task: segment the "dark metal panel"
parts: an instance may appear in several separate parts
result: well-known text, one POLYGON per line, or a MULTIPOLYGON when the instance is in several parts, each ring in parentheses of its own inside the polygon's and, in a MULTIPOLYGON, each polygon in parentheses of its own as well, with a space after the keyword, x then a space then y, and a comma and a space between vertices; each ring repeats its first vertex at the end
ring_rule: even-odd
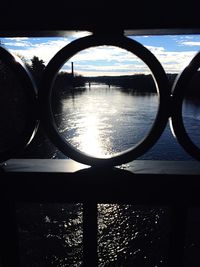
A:
POLYGON ((7 1, 2 2, 1 5, 0 27, 1 31, 10 31, 10 34, 15 34, 15 31, 23 31, 31 35, 39 30, 52 30, 56 31, 71 30, 83 30, 109 32, 117 32, 120 30, 144 30, 161 29, 165 31, 165 29, 198 29, 200 25, 199 18, 199 13, 197 5, 194 1, 187 2, 171 1, 164 2, 152 1, 116 1, 60 1, 56 3, 53 1, 31 1, 27 4, 22 1, 12 1, 12 5, 7 1))
MULTIPOLYGON (((199 172, 196 164, 191 162, 191 165, 177 163, 174 174, 168 163, 169 173, 167 174, 167 168, 161 168, 163 162, 160 162, 160 171, 153 172, 151 168, 145 167, 145 160, 143 166, 137 167, 137 162, 135 162, 135 167, 125 170, 116 168, 90 168, 72 172, 64 172, 62 168, 60 172, 55 166, 55 172, 47 171, 33 172, 33 165, 28 172, 27 166, 21 165, 21 170, 24 168, 24 172, 17 169, 1 173, 1 178, 0 182, 2 194, 6 191, 10 198, 19 201, 30 201, 59 202, 74 201, 78 202, 91 201, 102 203, 120 203, 157 204, 162 205, 175 203, 190 204, 200 204, 200 200, 199 196, 200 190, 199 172), (196 170, 196 174, 188 172, 184 174, 184 170, 190 165, 192 171, 192 164, 196 170)), ((52 160, 47 160, 45 168, 48 169, 48 163, 52 165, 52 160)), ((65 160, 61 163, 66 164, 65 160)), ((35 168, 37 171, 37 164, 35 168)))

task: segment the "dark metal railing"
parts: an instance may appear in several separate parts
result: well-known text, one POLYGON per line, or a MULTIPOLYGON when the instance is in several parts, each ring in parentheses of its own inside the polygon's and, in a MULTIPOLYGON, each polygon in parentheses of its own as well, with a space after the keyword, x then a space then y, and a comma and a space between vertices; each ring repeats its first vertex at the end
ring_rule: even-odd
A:
MULTIPOLYGON (((161 167, 160 173, 153 174, 148 170, 140 173, 134 172, 134 167, 127 170, 104 168, 92 168, 84 169, 74 172, 60 172, 60 167, 54 164, 55 172, 49 172, 48 170, 52 160, 45 160, 44 164, 43 171, 37 172, 37 161, 33 167, 34 160, 26 160, 31 162, 28 168, 24 169, 24 165, 18 159, 18 163, 12 171, 6 171, 1 175, 0 186, 1 213, 0 230, 1 237, 0 244, 1 258, 3 266, 20 266, 19 253, 19 239, 16 218, 16 203, 78 203, 82 203, 83 207, 83 262, 84 266, 98 266, 97 243, 98 238, 97 207, 98 203, 140 205, 146 207, 167 207, 169 211, 168 219, 170 224, 169 241, 169 246, 167 252, 166 266, 183 266, 184 255, 185 251, 185 237, 188 218, 188 210, 190 206, 200 206, 198 175, 170 174, 162 174, 163 167, 161 167)), ((63 167, 68 163, 64 160, 62 163, 63 167)))
POLYGON ((5 168, 1 171, 0 189, 1 211, 3 215, 0 223, 1 241, 1 259, 3 267, 12 266, 20 266, 18 248, 18 242, 15 209, 15 202, 59 202, 63 203, 70 202, 83 203, 83 230, 84 266, 98 267, 97 250, 97 203, 127 203, 169 205, 171 209, 171 221, 172 227, 170 239, 168 266, 182 267, 184 247, 187 210, 188 206, 194 204, 200 206, 197 176, 184 175, 150 174, 152 173, 135 174, 129 171, 115 169, 114 166, 133 161, 153 146, 162 134, 169 119, 179 142, 188 153, 196 159, 200 160, 200 150, 189 137, 184 126, 182 116, 182 105, 189 81, 200 66, 200 52, 196 55, 188 66, 179 76, 176 80, 171 91, 167 77, 160 63, 150 51, 139 43, 120 35, 94 35, 76 40, 63 48, 54 56, 45 69, 40 86, 42 87, 38 96, 35 90, 35 83, 21 62, 20 64, 5 48, 0 47, 0 60, 14 72, 25 90, 28 103, 26 111, 27 117, 23 133, 12 143, 11 148, 0 151, 0 160, 3 162, 14 156, 17 151, 28 144, 32 138, 40 120, 46 130, 47 134, 54 144, 67 156, 74 160, 93 167, 82 171, 61 173, 57 172, 48 172, 48 162, 46 171, 42 172, 27 171, 23 172, 23 166, 17 170, 11 172, 5 168), (113 45, 124 49, 138 56, 151 70, 156 86, 159 97, 159 106, 157 116, 151 130, 146 138, 136 146, 116 156, 107 159, 92 157, 83 153, 72 146, 61 137, 55 125, 51 104, 52 90, 55 77, 61 66, 77 53, 87 48, 102 45, 113 45))
POLYGON ((183 121, 182 114, 182 107, 185 94, 187 91, 188 85, 193 76, 198 69, 200 64, 200 52, 196 55, 175 81, 171 90, 167 76, 161 64, 151 52, 141 44, 122 35, 111 35, 93 34, 93 35, 78 39, 65 46, 52 58, 45 69, 40 86, 39 95, 37 95, 35 83, 33 79, 26 68, 13 57, 8 51, 1 47, 0 52, 1 62, 10 68, 19 80, 21 84, 27 100, 28 108, 23 112, 27 114, 24 130, 8 149, 1 149, 0 156, 1 161, 11 158, 19 149, 27 145, 33 137, 39 121, 44 127, 48 136, 53 143, 62 152, 68 157, 78 162, 92 166, 115 166, 132 161, 142 155, 152 147, 157 141, 163 132, 170 118, 172 130, 175 134, 179 142, 182 146, 190 155, 196 159, 200 160, 200 150, 190 138, 186 131, 183 121), (55 122, 55 118, 52 109, 52 101, 53 87, 56 76, 63 64, 79 52, 87 48, 104 45, 117 46, 130 52, 140 58, 149 68, 152 73, 159 99, 158 112, 152 127, 145 138, 133 148, 127 150, 112 157, 106 158, 101 158, 93 157, 78 150, 63 138, 59 132, 55 122))

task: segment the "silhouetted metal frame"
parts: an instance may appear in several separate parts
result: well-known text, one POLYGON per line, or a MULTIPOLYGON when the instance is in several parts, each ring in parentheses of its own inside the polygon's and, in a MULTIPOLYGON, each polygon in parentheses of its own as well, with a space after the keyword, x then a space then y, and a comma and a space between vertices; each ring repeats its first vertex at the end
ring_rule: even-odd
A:
POLYGON ((196 145, 193 142, 187 133, 183 120, 182 111, 183 101, 188 88, 188 86, 193 76, 200 66, 200 52, 196 54, 196 55, 191 61, 187 67, 180 73, 176 79, 172 88, 172 100, 173 104, 172 108, 172 112, 170 120, 170 126, 172 127, 172 131, 175 135, 178 141, 185 150, 188 153, 193 157, 198 160, 200 160, 200 148, 196 145))
MULTIPOLYGON (((13 157, 18 152, 24 148, 30 143, 34 136, 38 126, 39 122, 37 112, 37 89, 35 84, 29 72, 26 67, 21 60, 17 57, 13 55, 4 48, 0 46, 0 59, 5 65, 11 69, 11 70, 16 76, 21 85, 24 90, 24 94, 26 94, 28 101, 28 119, 25 123, 25 128, 22 134, 17 139, 13 138, 12 146, 4 151, 0 151, 0 162, 3 162, 13 157)), ((4 116, 7 114, 0 114, 0 116, 4 116)), ((1 127, 3 131, 3 124, 1 127)))
POLYGON ((107 35, 95 34, 93 35, 78 39, 65 46, 53 57, 47 66, 44 73, 42 83, 39 92, 40 103, 42 118, 47 134, 54 144, 67 156, 74 160, 87 165, 96 166, 115 166, 132 161, 150 149, 158 139, 162 133, 166 125, 169 116, 168 112, 170 96, 169 83, 166 75, 161 65, 154 55, 149 50, 139 43, 122 35, 107 35), (61 68, 69 59, 82 50, 93 47, 101 46, 104 45, 108 45, 122 48, 132 53, 142 60, 149 68, 152 73, 156 87, 159 99, 158 111, 154 122, 147 136, 136 145, 135 147, 131 148, 109 158, 101 158, 93 157, 80 151, 67 142, 59 132, 56 125, 52 108, 51 100, 53 87, 57 74, 61 68))

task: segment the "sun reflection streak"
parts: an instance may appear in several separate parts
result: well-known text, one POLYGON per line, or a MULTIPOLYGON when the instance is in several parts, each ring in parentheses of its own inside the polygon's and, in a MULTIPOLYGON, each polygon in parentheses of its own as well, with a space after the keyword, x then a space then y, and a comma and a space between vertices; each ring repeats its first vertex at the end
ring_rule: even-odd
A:
POLYGON ((55 118, 60 132, 66 141, 81 152, 93 157, 104 158, 109 158, 115 156, 131 147, 134 147, 148 132, 152 125, 157 109, 158 102, 155 95, 133 95, 128 92, 127 93, 114 86, 110 88, 106 85, 102 84, 94 84, 88 89, 74 96, 66 96, 62 101, 62 107, 59 114, 55 118), (149 107, 152 111, 149 115, 149 107))
POLYGON ((97 116, 95 115, 88 115, 84 120, 84 127, 80 133, 79 137, 78 137, 80 145, 80 149, 86 153, 91 155, 94 156, 100 157, 104 156, 103 150, 102 141, 100 137, 99 124, 99 120, 97 116))

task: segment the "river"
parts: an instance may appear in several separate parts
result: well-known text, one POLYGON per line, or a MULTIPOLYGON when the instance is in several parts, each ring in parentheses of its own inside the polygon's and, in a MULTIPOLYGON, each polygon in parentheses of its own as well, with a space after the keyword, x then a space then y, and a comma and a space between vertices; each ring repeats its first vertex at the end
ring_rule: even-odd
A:
MULTIPOLYGON (((115 155, 137 145, 137 143, 146 137, 152 126, 156 116, 159 102, 157 93, 141 93, 115 86, 109 86, 105 84, 94 84, 83 90, 78 90, 70 94, 63 95, 59 105, 59 109, 55 111, 55 120, 58 128, 61 134, 68 142, 81 151, 93 156, 102 157, 107 157, 115 155)), ((163 160, 192 160, 191 156, 187 154, 179 144, 172 134, 168 124, 165 130, 156 144, 152 148, 138 159, 163 160)), ((196 144, 200 145, 200 139, 198 135, 198 130, 200 115, 200 109, 197 103, 192 101, 187 100, 184 104, 183 109, 184 122, 192 139, 196 144)), ((63 158, 63 154, 56 150, 53 157, 58 158, 63 158)))

